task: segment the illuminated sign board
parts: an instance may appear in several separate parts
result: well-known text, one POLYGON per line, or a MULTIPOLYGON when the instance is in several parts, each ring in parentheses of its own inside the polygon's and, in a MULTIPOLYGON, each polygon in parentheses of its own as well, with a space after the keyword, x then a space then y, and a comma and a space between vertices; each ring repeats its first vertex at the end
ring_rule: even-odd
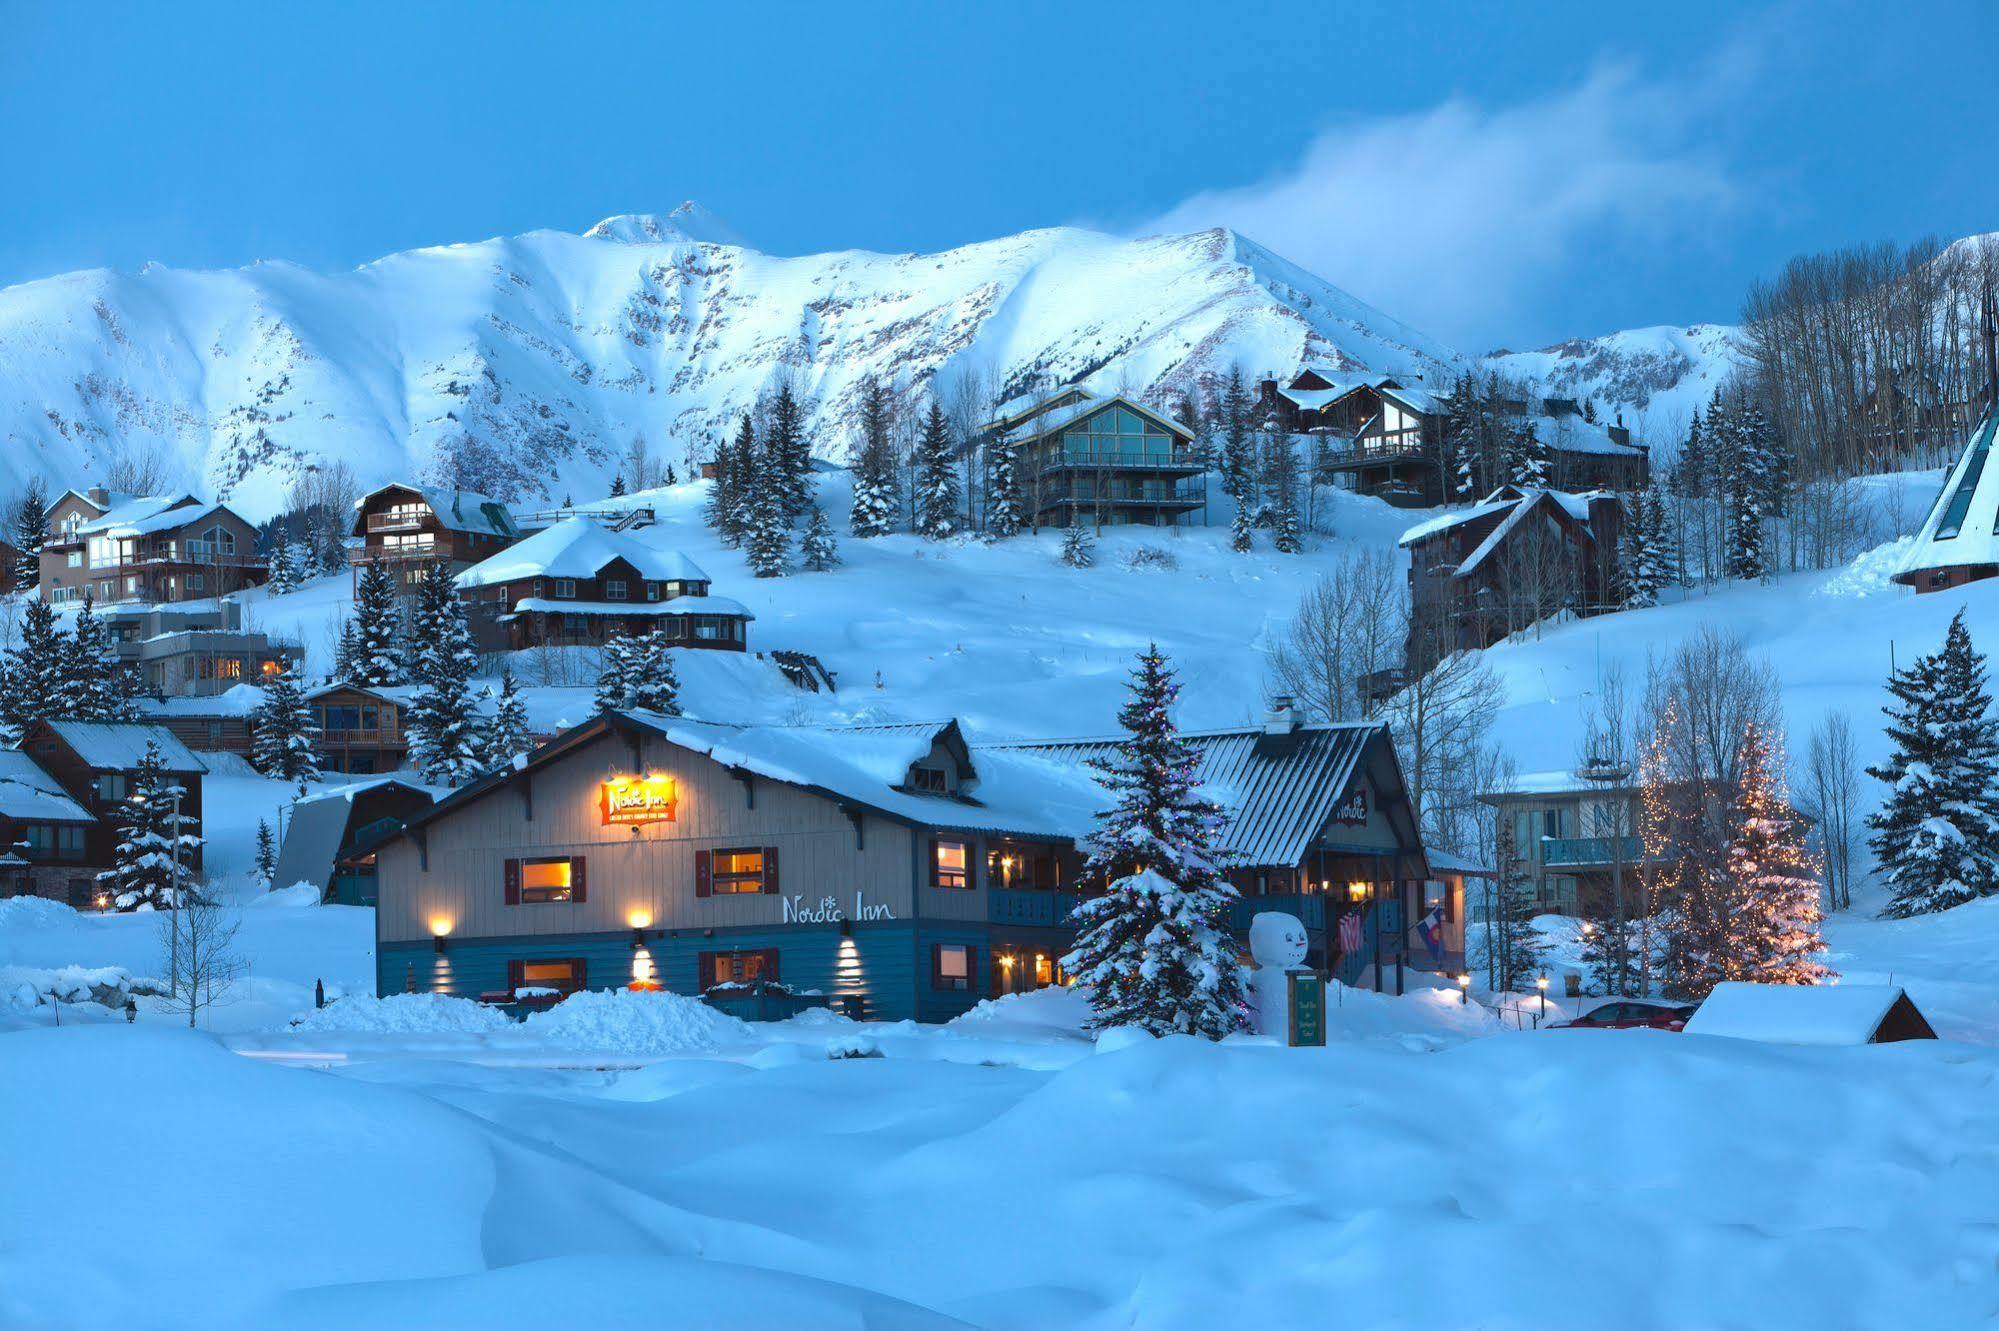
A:
POLYGON ((604 825, 637 825, 676 820, 677 784, 673 778, 662 775, 649 775, 642 777, 619 777, 606 780, 601 787, 600 806, 604 825))

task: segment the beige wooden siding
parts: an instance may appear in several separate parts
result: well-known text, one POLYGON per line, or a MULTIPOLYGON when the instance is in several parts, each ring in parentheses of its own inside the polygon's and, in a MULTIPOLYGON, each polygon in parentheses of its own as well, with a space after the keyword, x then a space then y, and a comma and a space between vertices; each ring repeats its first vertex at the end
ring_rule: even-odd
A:
POLYGON ((412 837, 400 840, 380 854, 380 935, 386 942, 428 938, 438 918, 459 938, 626 930, 632 910, 644 910, 657 930, 783 925, 785 900, 799 897, 807 910, 832 895, 842 914, 852 918, 857 891, 870 906, 887 906, 897 921, 911 918, 915 842, 909 828, 872 815, 864 819, 865 849, 857 849, 854 825, 835 802, 773 781, 754 779, 755 809, 750 809, 744 785, 717 763, 652 738, 635 765, 630 740, 614 733, 427 826, 428 871, 418 870, 419 852, 412 837), (780 893, 695 897, 696 851, 739 847, 777 847, 780 893), (504 904, 504 862, 510 857, 585 855, 588 899, 575 903, 504 904), (637 828, 603 825, 598 795, 607 776, 660 772, 677 781, 676 819, 637 828), (522 787, 533 780, 532 822, 522 787))

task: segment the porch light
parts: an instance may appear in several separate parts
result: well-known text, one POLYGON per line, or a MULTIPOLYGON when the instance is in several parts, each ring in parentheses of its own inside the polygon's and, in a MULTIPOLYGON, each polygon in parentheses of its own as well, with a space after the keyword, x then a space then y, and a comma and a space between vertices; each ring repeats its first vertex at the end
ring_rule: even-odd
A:
POLYGON ((1002 968, 1010 971, 1015 962, 1015 957, 1010 953, 1002 953, 999 958, 1002 968))
POLYGON ((434 949, 439 954, 446 952, 446 938, 453 928, 453 922, 449 917, 435 916, 429 922, 433 937, 434 949))
POLYGON ((627 912, 627 921, 633 931, 633 940, 632 945, 635 950, 643 947, 645 940, 645 932, 653 922, 653 917, 649 910, 642 907, 634 907, 627 912))
POLYGON ((1350 899, 1356 903, 1364 901, 1368 893, 1369 886, 1365 881, 1349 881, 1348 888, 1350 899))

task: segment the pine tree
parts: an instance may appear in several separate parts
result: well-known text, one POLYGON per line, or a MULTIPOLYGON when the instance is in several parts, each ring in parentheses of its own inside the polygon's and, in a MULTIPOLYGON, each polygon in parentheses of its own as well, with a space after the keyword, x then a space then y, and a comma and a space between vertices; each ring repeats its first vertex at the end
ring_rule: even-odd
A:
POLYGON ((754 447, 747 507, 746 553, 749 565, 756 576, 761 578, 783 576, 789 547, 790 529, 786 484, 783 474, 787 461, 780 453, 774 438, 768 435, 754 447))
POLYGON ((897 524, 901 506, 901 490, 891 433, 891 409, 887 393, 876 379, 869 378, 864 386, 862 434, 853 465, 853 495, 850 527, 854 536, 864 539, 890 534, 897 524))
POLYGON ((663 631, 655 631, 642 636, 616 635, 605 645, 595 704, 601 710, 641 710, 679 716, 677 676, 672 663, 672 646, 663 631))
POLYGON ((57 714, 67 718, 96 721, 129 721, 136 715, 130 676, 94 611, 92 599, 87 595, 73 622, 71 632, 64 645, 64 659, 57 714))
POLYGON ((511 764, 512 760, 530 748, 529 718, 510 667, 503 667, 500 690, 491 721, 485 732, 486 753, 485 762, 489 769, 498 770, 511 764))
POLYGON ((285 523, 282 519, 274 526, 269 557, 269 576, 267 585, 271 594, 277 596, 288 595, 296 591, 298 586, 297 563, 285 523))
POLYGON ((1232 548, 1239 552, 1250 551, 1258 501, 1249 424, 1250 408, 1240 368, 1232 366, 1224 385, 1220 406, 1222 421, 1221 485, 1235 509, 1232 525, 1232 548))
POLYGON ((203 844, 194 820, 183 807, 176 819, 176 796, 182 792, 178 779, 164 770, 158 743, 149 740, 132 779, 132 789, 118 810, 120 833, 111 868, 96 875, 116 910, 127 911, 177 908, 188 895, 191 862, 203 844))
POLYGON ((1094 541, 1088 528, 1078 524, 1066 528, 1060 560, 1069 567, 1082 569, 1092 567, 1095 561, 1094 541))
POLYGON ((1870 845, 1893 896, 1884 914, 1897 918, 1943 910, 1999 890, 1999 723, 1992 715, 1984 656, 1974 649, 1960 609, 1937 653, 1919 657, 1892 675, 1887 687, 1896 702, 1885 709, 1892 750, 1886 763, 1867 772, 1890 787, 1879 810, 1868 818, 1870 845))
POLYGON ((1503 818, 1499 824, 1495 859, 1502 869, 1491 891, 1483 933, 1484 960, 1490 988, 1496 992, 1524 992, 1542 966, 1546 943, 1533 925, 1534 902, 1531 882, 1518 875, 1514 867, 1519 862, 1513 844, 1511 828, 1503 818))
POLYGON ((1655 482, 1644 499, 1646 516, 1645 539, 1646 563, 1642 574, 1655 602, 1663 591, 1683 584, 1683 557, 1670 500, 1664 487, 1655 482))
POLYGON ((953 454, 950 430, 941 405, 933 398, 917 445, 915 493, 918 508, 917 533, 931 540, 946 539, 957 532, 962 495, 953 454))
POLYGON ((56 624, 50 604, 37 597, 29 600, 23 618, 20 644, 7 650, 6 690, 0 693, 0 725, 10 743, 18 740, 21 730, 33 720, 68 718, 68 707, 76 694, 68 676, 73 656, 73 646, 56 624))
POLYGON ((750 413, 743 413, 735 440, 717 447, 715 475, 708 505, 708 522, 724 543, 732 547, 739 546, 751 530, 754 483, 757 469, 758 441, 750 413))
POLYGON ((318 732, 311 707, 288 667, 270 677, 251 719, 254 737, 251 764, 266 776, 298 784, 301 789, 321 778, 315 738, 318 732))
POLYGON ((596 708, 601 712, 629 709, 633 684, 634 660, 634 640, 625 633, 614 633, 605 642, 599 652, 599 676, 594 698, 596 708))
POLYGON ((277 854, 275 839, 269 821, 259 818, 254 857, 254 873, 258 885, 268 891, 274 887, 277 854))
POLYGON ((1013 447, 996 435, 985 446, 986 475, 985 482, 986 503, 985 518, 985 532, 994 539, 1009 539, 1019 534, 1024 524, 1016 458, 1013 447))
POLYGON ((1303 549, 1299 509, 1299 494, 1300 482, 1296 454, 1288 437, 1279 435, 1274 437, 1270 456, 1271 500, 1271 524, 1275 551, 1284 554, 1297 554, 1303 549))
POLYGON ((1709 490, 1709 466, 1708 447, 1705 429, 1700 411, 1696 409, 1693 413, 1687 439, 1673 465, 1670 480, 1674 492, 1684 498, 1701 498, 1709 490))
POLYGON ((811 506, 807 529, 801 544, 801 554, 803 565, 809 572, 825 572, 839 565, 840 560, 833 530, 823 510, 816 503, 811 506))
POLYGON ((1543 487, 1550 483, 1552 468, 1551 451, 1539 432, 1536 419, 1531 416, 1521 416, 1507 426, 1504 439, 1505 461, 1508 482, 1521 487, 1543 487))
POLYGON ((1093 1031, 1132 1025, 1160 1035, 1184 1032, 1215 1040, 1242 1029, 1248 1014, 1242 968, 1229 927, 1237 893, 1223 876, 1221 842, 1226 820, 1220 808, 1198 794, 1198 753, 1180 737, 1169 713, 1180 689, 1165 659, 1154 645, 1141 655, 1132 676, 1132 695, 1118 715, 1126 734, 1113 757, 1090 762, 1112 801, 1097 817, 1084 878, 1108 886, 1103 895, 1086 898, 1073 912, 1078 931, 1075 947, 1062 964, 1089 989, 1093 1031))
POLYGON ((395 577, 384 562, 371 560, 361 565, 356 586, 352 621, 354 638, 348 682, 364 688, 392 687, 404 683, 406 674, 397 639, 401 616, 395 577))
POLYGON ((1819 867, 1807 846, 1805 820, 1789 805, 1781 781, 1782 760, 1760 728, 1752 724, 1745 735, 1738 759, 1740 775, 1731 808, 1728 871, 1743 899, 1731 927, 1738 941, 1725 978, 1777 984, 1817 984, 1838 978, 1818 957, 1822 953, 1819 867))
POLYGON ((1494 488, 1483 458, 1485 406, 1476 377, 1467 373, 1457 379, 1445 400, 1441 444, 1444 453, 1443 466, 1448 482, 1448 496, 1464 503, 1483 497, 1494 488))
POLYGON ((805 429, 803 410, 788 379, 779 383, 778 391, 771 403, 766 445, 771 457, 773 472, 779 489, 780 505, 787 522, 805 514, 813 503, 811 444, 805 429))
POLYGON ((45 488, 38 476, 31 480, 19 503, 16 513, 13 543, 19 552, 12 570, 17 590, 28 591, 39 585, 39 557, 48 535, 47 510, 45 488))
POLYGON ((615 498, 624 496, 628 493, 626 480, 622 471, 614 475, 609 491, 609 496, 615 498))
POLYGON ((1764 550, 1762 515, 1763 484, 1753 451, 1745 446, 1731 451, 1731 465, 1725 475, 1728 542, 1725 560, 1726 576, 1744 580, 1760 580, 1767 572, 1764 550))
POLYGON ((437 559, 425 568, 411 616, 413 652, 412 681, 419 687, 409 709, 408 727, 412 756, 426 782, 457 787, 477 777, 482 771, 481 724, 469 684, 478 660, 473 638, 448 565, 437 559))

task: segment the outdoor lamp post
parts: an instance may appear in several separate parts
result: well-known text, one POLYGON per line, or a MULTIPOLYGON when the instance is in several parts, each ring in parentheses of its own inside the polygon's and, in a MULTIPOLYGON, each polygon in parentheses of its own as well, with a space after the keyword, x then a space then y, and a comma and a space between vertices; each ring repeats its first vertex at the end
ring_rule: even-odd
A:
POLYGON ((1467 972, 1461 972, 1457 977, 1457 981, 1461 995, 1461 1003, 1468 1005, 1469 999, 1469 990, 1472 976, 1467 972))
POLYGON ((1536 977, 1536 987, 1539 992, 1540 1014, 1544 1020, 1546 1013, 1546 997, 1549 985, 1549 977, 1544 971, 1536 977))

